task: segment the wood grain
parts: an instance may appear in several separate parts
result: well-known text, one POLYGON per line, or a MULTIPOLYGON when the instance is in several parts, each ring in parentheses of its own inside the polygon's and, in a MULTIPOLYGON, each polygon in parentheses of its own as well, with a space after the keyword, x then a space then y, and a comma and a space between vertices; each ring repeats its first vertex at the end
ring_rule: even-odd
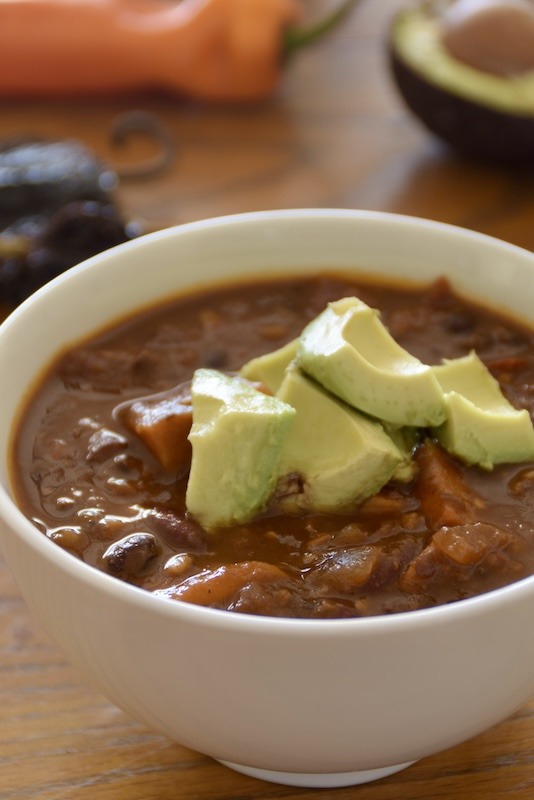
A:
MULTIPOLYGON (((377 209, 417 215, 472 228, 534 250, 534 174, 532 170, 504 169, 460 160, 425 131, 405 110, 392 84, 387 67, 387 38, 390 21, 402 0, 364 0, 340 29, 289 64, 277 95, 264 104, 245 108, 207 108, 169 98, 140 97, 78 103, 4 103, 0 117, 0 137, 23 133, 60 138, 81 138, 110 163, 127 163, 151 154, 150 144, 141 138, 119 152, 110 148, 109 133, 115 115, 137 107, 154 111, 164 120, 176 138, 179 154, 171 170, 149 181, 122 181, 117 197, 128 218, 144 220, 149 229, 210 216, 257 209, 324 206, 377 209)), ((233 773, 208 758, 173 743, 134 722, 85 683, 29 615, 4 563, 0 560, 0 796, 1 800, 232 800, 258 798, 304 800, 321 796, 343 800, 362 798, 369 800, 495 800, 502 797, 526 800, 534 797, 534 701, 518 710, 512 717, 472 740, 371 785, 322 792, 272 785, 233 773)))

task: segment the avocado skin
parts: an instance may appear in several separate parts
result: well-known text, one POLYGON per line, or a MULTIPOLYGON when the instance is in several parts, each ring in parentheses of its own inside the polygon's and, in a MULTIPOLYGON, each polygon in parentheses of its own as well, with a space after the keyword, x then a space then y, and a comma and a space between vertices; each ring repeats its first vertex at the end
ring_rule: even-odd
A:
POLYGON ((389 49, 389 59, 391 72, 400 93, 408 107, 430 131, 448 143, 454 149, 467 157, 486 161, 508 163, 534 163, 534 117, 508 114, 463 98, 430 83, 408 65, 397 53, 393 42, 389 49))

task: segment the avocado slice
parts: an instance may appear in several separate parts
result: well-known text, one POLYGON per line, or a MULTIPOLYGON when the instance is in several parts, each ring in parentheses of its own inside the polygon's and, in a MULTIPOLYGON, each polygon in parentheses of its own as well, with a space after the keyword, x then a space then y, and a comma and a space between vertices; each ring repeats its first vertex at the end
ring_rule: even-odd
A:
POLYGON ((349 297, 328 304, 327 308, 307 326, 301 334, 296 362, 300 368, 328 390, 358 410, 398 426, 419 426, 438 425, 445 420, 445 407, 443 393, 432 368, 411 355, 393 339, 381 321, 379 313, 357 298, 349 297))
POLYGON ((530 162, 534 160, 534 68, 511 74, 497 74, 475 67, 456 57, 454 51, 447 46, 446 25, 439 6, 425 3, 414 9, 403 10, 394 20, 389 35, 389 55, 392 77, 406 105, 428 129, 463 154, 485 160, 511 162, 530 162))
POLYGON ((408 483, 415 478, 417 471, 417 466, 413 459, 413 455, 422 438, 421 432, 418 428, 393 426, 386 423, 383 428, 398 449, 401 456, 401 461, 392 476, 392 480, 401 483, 408 483))
POLYGON ((298 347, 298 339, 294 339, 282 347, 274 351, 252 359, 243 366, 240 371, 240 375, 248 380, 261 382, 270 391, 274 394, 277 392, 284 378, 285 372, 287 368, 296 356, 298 347))
POLYGON ((208 532, 235 523, 246 522, 262 510, 274 491, 282 449, 296 413, 294 409, 281 400, 258 391, 238 377, 230 377, 211 369, 199 369, 194 374, 191 390, 193 421, 189 437, 192 447, 192 460, 186 495, 186 508, 208 532))
POLYGON ((285 499, 286 503, 294 508, 322 512, 338 512, 352 507, 378 492, 390 479, 403 460, 403 456, 379 423, 373 421, 331 395, 295 367, 290 367, 276 396, 296 409, 296 417, 283 449, 279 470, 281 476, 296 475, 302 479, 299 494, 289 494, 285 499))
POLYGON ((469 464, 477 464, 486 469, 492 469, 495 464, 520 462, 534 459, 534 430, 528 410, 516 410, 503 395, 499 385, 474 351, 462 358, 446 361, 441 365, 432 368, 444 392, 448 415, 446 421, 434 431, 437 438, 444 448, 469 464))

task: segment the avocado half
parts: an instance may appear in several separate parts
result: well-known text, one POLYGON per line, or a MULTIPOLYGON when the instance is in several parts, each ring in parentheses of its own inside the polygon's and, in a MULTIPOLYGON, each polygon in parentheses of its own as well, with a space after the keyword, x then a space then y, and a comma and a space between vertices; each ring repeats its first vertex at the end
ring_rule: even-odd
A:
POLYGON ((395 83, 406 104, 427 128, 462 154, 480 159, 513 163, 534 162, 534 71, 512 76, 502 77, 475 69, 453 58, 440 42, 440 18, 425 5, 420 8, 403 11, 395 17, 390 31, 389 46, 390 66, 395 83))

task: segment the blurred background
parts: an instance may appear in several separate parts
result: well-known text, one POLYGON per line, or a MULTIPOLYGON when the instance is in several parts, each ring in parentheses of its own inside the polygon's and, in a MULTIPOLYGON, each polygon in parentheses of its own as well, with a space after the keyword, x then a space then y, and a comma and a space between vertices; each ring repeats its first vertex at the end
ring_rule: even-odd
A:
MULTIPOLYGON (((76 92, 76 77, 84 58, 61 44, 72 35, 81 53, 88 43, 80 33, 77 3, 64 7, 65 20, 55 52, 65 61, 50 91, 39 84, 39 62, 32 64, 35 41, 23 32, 15 48, 0 48, 0 105, 0 251, 0 304, 10 307, 40 283, 70 264, 127 236, 206 217, 260 209, 322 206, 373 209, 428 217, 491 234, 533 250, 534 246, 534 196, 533 185, 534 141, 534 91, 530 95, 525 134, 530 157, 504 163, 496 159, 477 160, 477 152, 461 155, 428 129, 406 104, 391 70, 391 53, 397 48, 392 24, 400 11, 428 8, 429 4, 399 0, 280 0, 280 8, 294 4, 301 16, 292 26, 307 31, 332 18, 334 23, 309 43, 294 48, 286 59, 287 41, 278 30, 275 11, 268 22, 272 29, 271 65, 274 76, 268 88, 237 102, 231 76, 222 78, 217 100, 205 99, 200 91, 162 90, 147 92, 132 72, 128 91, 100 92, 97 73, 93 93, 76 92), (79 154, 32 153, 21 176, 23 191, 13 185, 13 169, 6 150, 20 137, 70 146, 75 142, 85 148, 94 169, 106 172, 109 184, 105 200, 112 200, 127 231, 105 230, 95 222, 55 226, 45 248, 34 238, 41 232, 29 192, 24 206, 24 184, 31 184, 37 174, 48 192, 46 214, 74 197, 56 197, 58 171, 63 170, 63 190, 79 154), (18 91, 13 76, 22 63, 29 74, 23 91, 18 91), (28 246, 40 252, 32 255, 29 267, 19 261, 28 246), (31 225, 17 228, 16 218, 34 215, 31 225), (7 240, 5 232, 25 235, 7 240)), ((196 15, 203 3, 205 15, 194 45, 192 35, 177 37, 184 60, 175 72, 198 72, 221 44, 203 30, 223 25, 204 0, 187 0, 196 15)), ((496 134, 495 119, 479 117, 477 137, 490 143, 496 134)), ((177 6, 167 0, 145 0, 143 7, 177 6)), ((418 89, 418 98, 425 108, 436 103, 418 89)), ((438 115, 454 117, 455 107, 437 108, 438 115)), ((45 63, 50 61, 45 30, 42 37, 45 63)), ((470 130, 474 120, 467 116, 463 127, 470 130)), ((13 0, 3 0, 1 7, 14 6, 13 0)), ((62 5, 44 0, 52 8, 62 5)), ((102 59, 99 49, 91 57, 102 59)), ((435 7, 450 5, 442 0, 435 7)))

